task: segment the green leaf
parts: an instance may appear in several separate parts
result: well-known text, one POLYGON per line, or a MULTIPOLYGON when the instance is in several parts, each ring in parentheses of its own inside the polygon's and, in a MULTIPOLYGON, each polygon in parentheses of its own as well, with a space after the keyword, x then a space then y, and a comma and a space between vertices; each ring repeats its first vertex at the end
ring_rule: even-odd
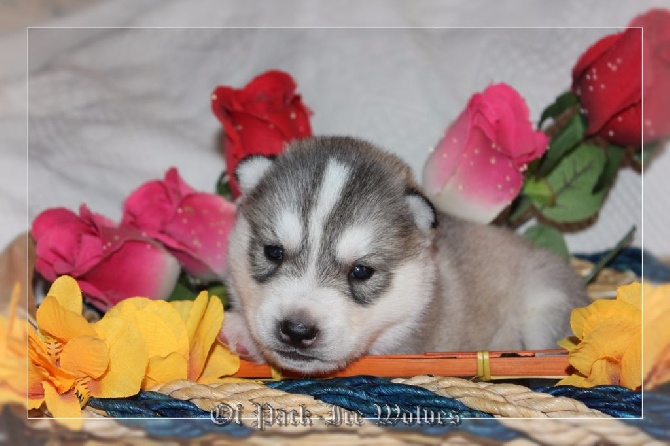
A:
POLYGON ((225 309, 229 308, 229 302, 228 293, 226 285, 218 281, 207 283, 203 283, 196 278, 190 276, 186 273, 182 272, 170 296, 166 299, 167 301, 188 300, 195 300, 195 299, 201 291, 206 290, 210 295, 216 295, 222 302, 225 309))
POLYGON ((232 201, 232 194, 229 183, 229 178, 226 171, 224 170, 219 177, 216 184, 216 193, 229 201, 232 201))
POLYGON ((633 238, 636 231, 636 226, 633 226, 620 241, 616 244, 614 248, 610 250, 607 254, 602 257, 598 263, 594 265, 587 275, 583 279, 583 284, 588 285, 609 262, 620 252, 623 247, 629 244, 633 238))
POLYGON ((577 222, 587 219, 595 215, 601 207, 606 191, 593 193, 594 188, 604 169, 606 162, 605 155, 600 147, 587 143, 583 143, 563 159, 546 178, 554 192, 555 200, 554 205, 540 205, 535 207, 540 214, 547 219, 558 223, 577 222))
POLYGON ((214 295, 218 297, 222 302, 225 310, 229 309, 229 302, 227 286, 221 283, 217 283, 206 288, 210 296, 214 295))
POLYGON ((543 177, 553 170, 563 157, 567 156, 583 139, 586 128, 586 124, 585 120, 581 114, 577 113, 570 119, 550 141, 548 150, 542 159, 535 175, 537 177, 543 177))
POLYGON ((579 97, 570 91, 568 91, 557 97, 554 102, 550 105, 542 112, 538 126, 538 128, 542 128, 543 123, 548 119, 559 116, 572 107, 579 104, 579 97))
POLYGON ((513 201, 510 213, 505 220, 507 225, 511 227, 517 227, 530 217, 532 214, 532 201, 526 196, 521 194, 513 201))
POLYGON ((570 254, 562 233, 557 229, 544 225, 539 224, 530 227, 523 233, 523 237, 527 239, 535 245, 541 247, 557 254, 566 259, 570 258, 570 254))
POLYGON ((593 192, 598 193, 608 190, 613 183, 626 153, 626 149, 622 147, 610 144, 607 149, 607 160, 602 173, 594 187, 593 192))
POLYGON ((543 178, 537 180, 533 178, 527 178, 522 189, 522 194, 528 197, 535 206, 547 205, 552 206, 555 202, 555 196, 550 184, 547 179, 543 178))
POLYGON ((177 282, 175 287, 170 295, 166 300, 168 301, 187 300, 194 300, 198 293, 191 285, 189 280, 186 274, 182 273, 179 278, 177 282))

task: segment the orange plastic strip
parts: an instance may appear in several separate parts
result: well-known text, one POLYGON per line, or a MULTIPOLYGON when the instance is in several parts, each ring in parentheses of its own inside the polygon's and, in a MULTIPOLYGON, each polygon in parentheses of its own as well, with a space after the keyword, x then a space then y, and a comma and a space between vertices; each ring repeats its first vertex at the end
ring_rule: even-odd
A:
MULTIPOLYGON (((321 377, 341 377, 361 375, 370 375, 382 377, 408 377, 426 374, 460 377, 474 377, 478 375, 478 352, 437 352, 420 355, 389 355, 365 356, 354 362, 344 369, 321 377)), ((566 350, 540 350, 536 351, 501 351, 489 352, 490 378, 494 379, 502 377, 520 378, 527 377, 561 377, 569 375, 569 364, 566 350)), ((244 378, 272 379, 271 367, 266 364, 257 364, 242 359, 240 369, 235 376, 244 378)), ((306 376, 301 373, 282 371, 282 377, 300 378, 306 376)))

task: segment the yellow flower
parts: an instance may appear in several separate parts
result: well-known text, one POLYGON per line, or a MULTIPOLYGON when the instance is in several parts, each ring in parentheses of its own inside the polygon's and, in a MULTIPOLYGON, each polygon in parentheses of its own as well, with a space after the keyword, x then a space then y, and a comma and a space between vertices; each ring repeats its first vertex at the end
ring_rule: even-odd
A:
POLYGON ((619 385, 638 390, 642 383, 641 334, 641 304, 642 288, 640 282, 618 288, 616 300, 599 299, 586 307, 575 309, 571 315, 571 326, 575 336, 560 341, 559 345, 569 350, 569 362, 577 372, 561 381, 557 385, 573 385, 583 387, 612 384, 619 385))
POLYGON ((650 388, 670 381, 670 284, 665 284, 654 287, 645 285, 644 292, 644 377, 644 388, 650 388))
POLYGON ((55 281, 36 312, 37 332, 31 326, 28 332, 29 380, 29 408, 39 408, 43 402, 54 417, 63 419, 72 418, 71 427, 81 426, 81 408, 85 406, 90 396, 107 398, 131 396, 139 392, 141 383, 147 364, 147 352, 138 331, 131 325, 124 321, 90 324, 82 315, 82 295, 77 282, 69 276, 62 276, 55 281))
POLYGON ((217 382, 221 377, 234 374, 239 368, 239 357, 216 340, 223 322, 223 307, 221 301, 215 296, 209 297, 207 292, 203 290, 194 301, 177 301, 173 302, 157 301, 139 297, 124 300, 108 311, 101 322, 108 320, 124 320, 136 327, 144 340, 147 347, 149 362, 142 385, 142 389, 150 389, 159 384, 178 379, 187 379, 203 383, 217 382))
POLYGON ((17 312, 20 295, 20 288, 18 282, 13 288, 8 310, 7 317, 0 315, 0 407, 5 404, 16 403, 25 405, 28 385, 27 380, 26 353, 25 349, 27 340, 27 319, 17 317, 17 312))

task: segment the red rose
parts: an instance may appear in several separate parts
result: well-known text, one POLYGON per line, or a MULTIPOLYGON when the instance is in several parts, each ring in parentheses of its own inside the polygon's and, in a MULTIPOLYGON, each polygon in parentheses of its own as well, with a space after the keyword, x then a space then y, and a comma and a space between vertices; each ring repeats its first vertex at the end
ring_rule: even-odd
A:
POLYGON ((225 144, 223 148, 233 197, 238 197, 240 193, 238 185, 233 174, 238 163, 247 156, 257 154, 269 156, 281 153, 287 143, 294 139, 311 136, 311 129, 308 116, 311 112, 303 104, 300 97, 295 92, 297 86, 289 74, 279 71, 268 71, 255 78, 241 90, 225 86, 216 87, 212 95, 212 110, 224 127, 225 133, 225 144))
POLYGON ((529 110, 523 98, 511 86, 504 84, 495 84, 472 96, 466 108, 449 127, 424 166, 423 179, 424 188, 436 207, 445 212, 482 223, 489 223, 517 196, 523 184, 522 172, 530 161, 541 156, 546 150, 549 140, 543 132, 534 130, 529 118, 529 110))
POLYGON ((641 147, 641 104, 642 84, 641 80, 642 66, 642 30, 638 28, 629 28, 622 32, 604 37, 589 48, 579 59, 572 72, 573 82, 572 89, 580 98, 582 108, 588 122, 587 135, 598 135, 606 140, 619 145, 641 147))
POLYGON ((177 260, 158 243, 142 235, 138 230, 118 227, 111 221, 102 216, 92 213, 87 207, 82 205, 78 214, 63 208, 53 208, 44 211, 34 220, 31 233, 36 243, 36 270, 50 282, 62 275, 69 275, 76 278, 82 290, 97 307, 104 311, 125 298, 139 296, 155 299, 166 299, 175 286, 180 270, 177 260))
POLYGON ((158 180, 146 182, 129 195, 124 204, 122 226, 136 229, 163 244, 171 254, 177 258, 185 270, 194 276, 204 279, 223 278, 228 264, 226 253, 229 233, 235 218, 235 206, 219 195, 207 193, 197 192, 182 180, 176 168, 171 168, 167 172, 163 181, 158 180))
POLYGON ((644 116, 643 135, 644 143, 663 139, 670 136, 670 107, 667 102, 670 97, 670 10, 664 9, 654 9, 631 20, 630 26, 644 27, 642 48, 644 70, 643 77, 643 93, 644 97, 643 112, 644 116))

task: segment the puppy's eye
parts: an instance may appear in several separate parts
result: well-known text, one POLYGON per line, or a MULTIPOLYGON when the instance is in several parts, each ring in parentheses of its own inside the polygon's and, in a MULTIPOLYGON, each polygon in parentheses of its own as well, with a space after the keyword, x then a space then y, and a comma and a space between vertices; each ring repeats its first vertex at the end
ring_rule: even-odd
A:
POLYGON ((280 262, 283 258, 284 253, 282 245, 264 245, 264 254, 266 258, 274 262, 280 262))
POLYGON ((359 281, 363 281, 368 279, 374 274, 374 269, 370 267, 363 265, 357 264, 352 267, 350 273, 350 277, 355 280, 359 281))

